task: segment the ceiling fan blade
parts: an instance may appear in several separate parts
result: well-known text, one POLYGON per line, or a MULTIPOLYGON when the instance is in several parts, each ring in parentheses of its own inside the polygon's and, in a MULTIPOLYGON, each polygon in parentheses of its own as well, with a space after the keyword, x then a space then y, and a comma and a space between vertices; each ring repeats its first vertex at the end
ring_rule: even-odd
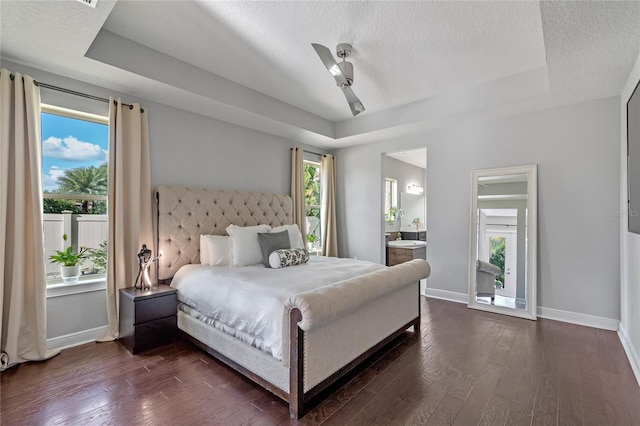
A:
POLYGON ((353 116, 355 116, 364 111, 365 111, 365 107, 358 98, 353 91, 350 86, 342 86, 341 88, 347 100, 351 110, 353 116))
POLYGON ((313 47, 319 56, 322 62, 332 75, 336 81, 337 85, 341 87, 345 87, 349 85, 346 78, 339 67, 330 50, 326 47, 320 44, 312 43, 313 47))

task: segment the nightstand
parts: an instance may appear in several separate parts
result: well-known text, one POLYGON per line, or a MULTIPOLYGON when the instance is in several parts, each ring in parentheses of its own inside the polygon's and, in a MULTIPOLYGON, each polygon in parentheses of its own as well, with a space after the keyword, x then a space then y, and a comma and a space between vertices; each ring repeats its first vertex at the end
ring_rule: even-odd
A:
POLYGON ((177 336, 177 290, 165 285, 159 285, 146 290, 132 288, 120 289, 120 317, 119 321, 120 333, 120 342, 133 354, 173 342, 177 336))

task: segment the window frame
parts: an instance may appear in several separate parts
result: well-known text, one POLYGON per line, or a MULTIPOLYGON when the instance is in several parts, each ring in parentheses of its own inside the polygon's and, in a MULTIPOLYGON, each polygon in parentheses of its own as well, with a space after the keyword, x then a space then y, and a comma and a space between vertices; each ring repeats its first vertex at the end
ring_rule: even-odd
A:
MULTIPOLYGON (((46 287, 46 298, 65 296, 74 294, 106 289, 106 272, 94 274, 81 275, 77 283, 63 283, 62 278, 45 279, 46 287)), ((109 127, 109 117, 57 106, 49 104, 40 103, 40 114, 48 114, 105 125, 109 127)), ((44 188, 42 188, 41 199, 71 200, 108 201, 108 195, 73 194, 57 193, 44 193, 44 188)), ((41 155, 41 166, 43 160, 41 155)), ((41 146, 44 141, 41 139, 41 146)), ((45 258, 45 263, 49 260, 45 258)), ((42 172, 40 178, 42 180, 42 172)))
MULTIPOLYGON (((390 220, 390 216, 389 216, 391 208, 397 208, 397 201, 398 195, 397 191, 398 183, 397 179, 389 178, 385 178, 385 184, 384 182, 385 193, 384 216, 386 220, 390 220)), ((394 221, 397 217, 397 213, 396 212, 396 217, 394 217, 394 221)))

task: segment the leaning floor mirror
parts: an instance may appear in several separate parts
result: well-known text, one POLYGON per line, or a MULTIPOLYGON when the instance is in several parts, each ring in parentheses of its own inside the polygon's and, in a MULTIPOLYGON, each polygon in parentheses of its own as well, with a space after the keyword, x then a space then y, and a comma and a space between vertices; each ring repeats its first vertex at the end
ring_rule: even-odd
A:
POLYGON ((530 165, 495 169, 477 170, 472 172, 471 220, 470 229, 469 295, 468 306, 472 308, 536 320, 537 224, 537 165, 530 165))

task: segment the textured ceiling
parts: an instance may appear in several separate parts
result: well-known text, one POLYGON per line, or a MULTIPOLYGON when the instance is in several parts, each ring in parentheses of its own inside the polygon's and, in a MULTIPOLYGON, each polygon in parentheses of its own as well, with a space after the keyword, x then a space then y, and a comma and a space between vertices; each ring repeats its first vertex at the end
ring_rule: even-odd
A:
POLYGON ((534 2, 511 3, 470 2, 205 2, 119 2, 108 18, 105 29, 231 80, 334 121, 349 118, 350 113, 341 93, 311 47, 310 42, 322 43, 333 51, 339 42, 350 42, 355 49, 351 60, 355 68, 355 83, 353 88, 371 113, 427 98, 461 85, 471 85, 545 66, 545 52, 538 4, 534 2), (179 37, 168 28, 180 28, 179 37))
POLYGON ((468 119, 489 118, 619 94, 640 49, 640 2, 499 2, 323 1, 319 2, 177 1, 130 1, 100 0, 95 10, 76 1, 0 1, 0 46, 3 58, 51 72, 284 137, 329 148, 396 137, 468 119), (355 80, 353 89, 368 110, 353 119, 341 93, 309 44, 321 43, 333 50, 338 42, 350 42, 354 47, 355 80))

